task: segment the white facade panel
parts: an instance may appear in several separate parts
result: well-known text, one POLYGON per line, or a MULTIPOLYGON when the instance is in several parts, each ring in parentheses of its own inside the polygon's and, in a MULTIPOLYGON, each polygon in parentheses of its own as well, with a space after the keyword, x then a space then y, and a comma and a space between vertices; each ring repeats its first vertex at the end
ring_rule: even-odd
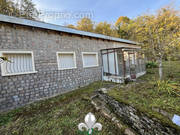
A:
POLYGON ((103 59, 103 68, 104 72, 108 72, 108 67, 107 58, 107 54, 103 54, 105 55, 102 55, 103 59))
POLYGON ((114 53, 115 52, 111 53, 108 54, 109 58, 109 73, 114 74, 115 74, 115 62, 114 57, 114 53))

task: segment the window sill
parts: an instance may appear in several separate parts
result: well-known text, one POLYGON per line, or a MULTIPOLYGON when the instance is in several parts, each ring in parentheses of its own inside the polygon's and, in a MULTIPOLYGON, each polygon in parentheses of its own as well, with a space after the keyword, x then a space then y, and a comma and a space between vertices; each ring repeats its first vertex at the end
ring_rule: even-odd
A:
POLYGON ((99 65, 95 65, 91 66, 83 66, 83 68, 88 68, 99 67, 99 65))
POLYGON ((76 69, 78 67, 75 67, 71 68, 61 68, 57 70, 65 70, 72 69, 76 69))
POLYGON ((30 74, 37 73, 37 71, 32 71, 30 72, 26 72, 16 73, 6 74, 2 74, 2 76, 8 76, 21 75, 30 74))

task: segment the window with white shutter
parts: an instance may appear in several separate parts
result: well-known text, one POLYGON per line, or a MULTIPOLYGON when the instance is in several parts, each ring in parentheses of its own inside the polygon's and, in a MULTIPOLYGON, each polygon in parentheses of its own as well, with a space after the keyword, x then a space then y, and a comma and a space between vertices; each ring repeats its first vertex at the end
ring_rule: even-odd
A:
POLYGON ((35 70, 34 63, 33 52, 29 51, 3 51, 5 52, 1 52, 1 56, 5 57, 9 60, 7 62, 3 62, 1 65, 1 68, 2 76, 14 75, 23 74, 33 73, 37 72, 35 70))
POLYGON ((59 70, 70 69, 76 68, 76 59, 75 52, 57 52, 57 56, 58 68, 59 70))
POLYGON ((91 67, 98 66, 98 53, 94 52, 83 52, 82 55, 83 63, 83 67, 91 67))

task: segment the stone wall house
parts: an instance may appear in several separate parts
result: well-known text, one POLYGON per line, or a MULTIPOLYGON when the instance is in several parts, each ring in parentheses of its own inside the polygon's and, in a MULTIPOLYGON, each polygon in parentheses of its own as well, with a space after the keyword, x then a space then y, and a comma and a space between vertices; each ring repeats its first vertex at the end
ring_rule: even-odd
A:
POLYGON ((11 62, 2 62, 0 70, 0 111, 3 111, 15 108, 35 101, 41 99, 64 93, 89 84, 89 83, 103 79, 102 72, 103 74, 102 50, 122 48, 140 49, 140 46, 135 42, 106 36, 98 34, 80 31, 60 26, 41 22, 22 19, 3 15, 0 15, 0 55, 8 58, 11 62))

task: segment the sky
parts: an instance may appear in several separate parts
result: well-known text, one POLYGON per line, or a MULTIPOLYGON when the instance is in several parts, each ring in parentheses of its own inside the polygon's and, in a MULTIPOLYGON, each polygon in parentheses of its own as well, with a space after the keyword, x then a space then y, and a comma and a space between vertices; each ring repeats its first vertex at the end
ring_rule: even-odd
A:
POLYGON ((40 10, 42 14, 40 17, 41 20, 46 22, 55 24, 60 25, 65 25, 72 24, 76 25, 77 21, 84 17, 88 17, 96 23, 100 22, 105 21, 112 24, 117 20, 119 16, 126 16, 130 18, 134 18, 140 15, 147 13, 155 13, 156 10, 171 3, 176 7, 174 8, 180 8, 180 0, 32 0, 36 5, 36 7, 40 10))

